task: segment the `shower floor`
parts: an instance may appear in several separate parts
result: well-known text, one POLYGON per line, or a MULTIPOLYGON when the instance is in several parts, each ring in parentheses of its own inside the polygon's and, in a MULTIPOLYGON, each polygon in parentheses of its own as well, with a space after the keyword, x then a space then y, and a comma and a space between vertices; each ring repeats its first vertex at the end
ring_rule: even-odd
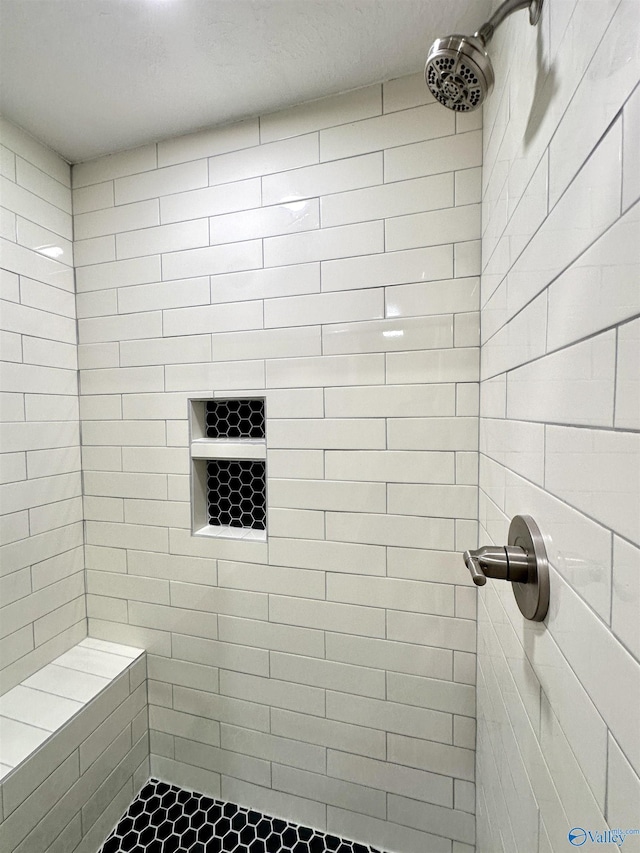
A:
POLYGON ((188 791, 151 778, 130 806, 98 853, 177 853, 282 853, 378 853, 383 852, 370 846, 354 842, 266 815, 257 811, 188 791))

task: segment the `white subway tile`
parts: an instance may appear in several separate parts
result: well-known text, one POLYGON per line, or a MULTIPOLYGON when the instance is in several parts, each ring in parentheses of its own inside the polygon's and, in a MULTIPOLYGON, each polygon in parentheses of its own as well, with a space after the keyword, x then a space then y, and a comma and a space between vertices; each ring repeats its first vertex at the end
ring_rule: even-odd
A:
POLYGON ((119 363, 119 346, 117 342, 110 343, 90 344, 80 344, 78 347, 78 364, 80 370, 99 368, 118 367, 119 363))
POLYGON ((637 84, 640 67, 635 57, 624 62, 618 51, 621 37, 632 44, 640 38, 640 25, 632 3, 624 3, 612 14, 610 25, 593 55, 592 67, 608 67, 605 80, 591 73, 581 80, 550 142, 550 203, 554 203, 574 176, 576 169, 589 154, 616 115, 620 105, 637 84), (607 98, 612 88, 616 91, 616 98, 607 98))
POLYGON ((146 199, 155 198, 173 193, 178 193, 208 186, 208 172, 206 159, 202 159, 180 165, 161 168, 156 170, 115 179, 115 205, 121 205, 146 199))
POLYGON ((2 177, 0 181, 0 189, 2 196, 2 206, 10 211, 55 233, 68 240, 72 240, 72 226, 70 214, 42 198, 25 188, 2 177))
POLYGON ((56 177, 18 156, 16 156, 16 182, 34 194, 66 212, 71 214, 71 196, 67 176, 63 183, 56 177))
POLYGON ((72 192, 73 208, 74 215, 114 206, 114 182, 111 180, 101 183, 93 184, 83 187, 74 188, 72 192))
POLYGON ((357 697, 349 694, 327 691, 327 718, 397 733, 417 736, 427 730, 436 742, 450 743, 452 735, 452 719, 450 714, 364 697, 357 697))
MULTIPOLYGON (((289 359, 281 359, 267 362, 267 383, 269 387, 277 388, 349 385, 382 384, 384 373, 384 354, 366 354, 344 355, 289 359)), ((270 439, 269 446, 279 446, 272 444, 270 439)))
POLYGON ((614 391, 616 354, 615 349, 615 333, 611 331, 547 356, 507 373, 507 417, 522 420, 541 421, 598 426, 613 426, 614 391))
POLYGON ((163 311, 163 334, 168 337, 216 332, 237 331, 245 329, 258 329, 263 327, 262 317, 263 313, 261 301, 253 301, 237 304, 223 304, 167 310, 163 311))
POLYGON ((362 545, 324 541, 308 541, 296 539, 272 538, 269 544, 271 561, 283 566, 298 567, 321 571, 336 571, 370 575, 385 575, 386 560, 384 548, 373 545, 362 545))
POLYGON ((377 698, 385 699, 385 673, 380 669, 374 669, 292 654, 270 652, 270 677, 288 681, 377 698))
POLYGON ((0 145, 0 174, 12 181, 15 182, 16 168, 16 157, 15 153, 3 145, 0 145))
POLYGON ((264 239, 264 266, 269 267, 313 261, 320 261, 379 253, 385 251, 383 222, 374 221, 276 237, 272 237, 264 239))
POLYGON ((118 313, 129 313, 172 308, 179 308, 197 305, 209 305, 209 277, 202 277, 193 279, 179 280, 143 285, 136 285, 118 289, 117 295, 118 313))
POLYGON ((453 173, 444 174, 329 195, 323 194, 321 201, 321 216, 323 228, 357 222, 405 215, 434 209, 450 207, 453 203, 453 173))
POLYGON ((476 621, 436 615, 415 614, 404 611, 394 611, 390 610, 387 614, 387 635, 389 639, 449 649, 453 649, 470 652, 474 652, 476 644, 476 621))
POLYGON ((262 240, 256 240, 244 242, 240 242, 224 245, 174 252, 163 256, 162 263, 162 280, 183 278, 222 273, 229 273, 262 267, 262 240))
POLYGON ((74 242, 74 258, 76 267, 86 266, 94 264, 98 264, 111 261, 115 261, 116 257, 115 244, 115 235, 109 235, 107 236, 91 238, 87 240, 79 240, 74 242))
POLYGON ((442 549, 454 549, 454 522, 450 519, 427 519, 423 517, 415 517, 395 515, 379 515, 360 513, 336 513, 328 512, 326 516, 326 532, 327 538, 340 541, 377 544, 382 545, 402 545, 409 541, 416 547, 442 549))
POLYGON ((393 384, 418 383, 473 382, 478 380, 479 349, 475 347, 459 347, 450 349, 428 350, 413 352, 402 352, 390 353, 386 356, 387 362, 387 381, 393 384))
POLYGON ((159 205, 157 200, 149 200, 123 206, 99 210, 74 216, 74 236, 78 239, 86 239, 99 236, 127 232, 135 228, 141 228, 159 225, 159 205))
POLYGON ((640 436, 629 433, 616 433, 598 430, 568 428, 548 426, 546 430, 546 470, 545 485, 548 490, 571 505, 585 512, 594 519, 635 542, 640 544, 640 495, 637 488, 637 474, 632 461, 640 451, 640 436))
POLYGON ((389 445, 389 450, 476 450, 478 442, 478 423, 476 418, 394 418, 388 421, 389 445))
POLYGON ((549 624, 551 633, 565 657, 591 698, 605 722, 625 753, 632 766, 637 769, 640 763, 640 740, 633 716, 627 712, 627 706, 621 706, 613 701, 613 697, 604 690, 604 685, 609 678, 622 679, 632 707, 636 701, 640 687, 637 663, 597 617, 582 603, 578 597, 562 579, 554 576, 556 592, 550 603, 549 624))
MULTIPOLYGON (((446 348, 453 344, 453 318, 450 314, 424 318, 420 317, 405 319, 382 320, 371 322, 353 322, 336 325, 326 325, 323 329, 323 350, 325 354, 383 352, 446 348)), ((358 293, 366 293, 370 291, 357 291, 353 293, 335 294, 354 296, 358 293)))
POLYGON ((303 201, 296 201, 281 205, 277 205, 215 216, 210 219, 211 244, 218 244, 286 234, 316 229, 320 226, 319 208, 318 199, 303 201))
POLYGON ((162 313, 157 311, 143 313, 103 317, 80 319, 78 323, 78 337, 80 343, 96 343, 112 341, 158 337, 162 335, 162 313))
POLYGON ((388 818, 403 826, 426 830, 430 830, 434 834, 473 845, 475 840, 475 819, 473 815, 460 811, 433 805, 419 803, 412 799, 391 794, 389 798, 388 809, 388 818))
POLYGON ((276 299, 270 299, 265 302, 265 327, 302 326, 338 322, 359 321, 384 317, 383 292, 381 288, 364 290, 285 297, 276 299))
POLYGON ((129 230, 125 233, 116 235, 116 252, 119 260, 146 255, 152 255, 164 252, 175 252, 209 246, 209 234, 208 221, 203 218, 189 221, 136 230, 129 230))
POLYGON ((451 415, 455 413, 455 385, 439 384, 430 386, 398 385, 389 385, 378 387, 365 386, 361 387, 353 386, 346 388, 326 388, 324 392, 324 412, 327 417, 356 417, 364 413, 371 417, 385 417, 451 415))
POLYGON ((258 119, 248 119, 248 120, 213 129, 200 131, 192 134, 163 141, 158 143, 158 166, 164 166, 196 159, 257 145, 259 141, 259 128, 258 119))
POLYGON ((473 168, 455 172, 455 206, 466 205, 481 202, 481 193, 482 189, 481 182, 482 171, 480 166, 473 168))
MULTIPOLYGON (((228 641, 231 649, 247 645, 257 647, 251 650, 253 655, 260 653, 267 649, 274 649, 322 657, 324 653, 323 632, 312 629, 301 628, 254 620, 248 620, 224 615, 220 615, 218 619, 219 629, 221 639, 228 641)), ((267 672, 268 662, 261 672, 267 672)), ((246 671, 258 671, 255 669, 246 671)))
POLYGON ((327 633, 325 637, 327 658, 366 666, 377 667, 397 672, 405 672, 437 678, 450 679, 452 672, 452 658, 454 654, 451 650, 432 648, 372 638, 366 638, 327 633))
POLYGON ((291 296, 320 291, 320 263, 307 263, 269 269, 259 269, 228 274, 219 274, 211 276, 211 303, 242 301, 283 296, 291 296))
MULTIPOLYGON (((375 608, 308 600, 284 596, 270 595, 269 600, 269 619, 273 622, 340 632, 341 633, 380 637, 385 635, 385 610, 375 608)), ((318 713, 313 710, 309 713, 318 713)))
POLYGON ((178 192, 164 196, 160 200, 160 215, 162 224, 218 215, 258 207, 261 201, 260 179, 254 178, 249 180, 182 192, 178 192))
POLYGON ((381 113, 381 92, 379 84, 305 103, 260 117, 260 139, 262 143, 299 135, 352 121, 371 117, 381 113))
POLYGON ((220 673, 220 691, 222 695, 231 696, 238 699, 250 699, 261 704, 283 708, 300 712, 324 716, 324 692, 317 688, 282 681, 269 677, 263 677, 234 672, 224 669, 220 673))
POLYGON ((222 796, 230 802, 244 802, 251 803, 253 808, 257 808, 267 814, 277 814, 295 821, 300 821, 302 824, 324 829, 326 825, 326 805, 321 803, 271 789, 257 786, 227 776, 223 777, 222 796))
POLYGON ((638 357, 638 345, 640 341, 640 319, 622 326, 618 329, 616 375, 615 420, 615 426, 625 428, 636 429, 640 428, 640 365, 638 357))
POLYGON ((427 175, 482 166, 482 131, 475 131, 467 133, 451 135, 384 151, 385 165, 385 181, 404 180, 427 175))
POLYGON ((0 242, 0 249, 6 270, 21 275, 49 284, 69 292, 73 292, 73 269, 53 259, 2 238, 0 242))
POLYGON ((416 248, 426 245, 430 246, 478 239, 480 235, 480 204, 469 204, 462 206, 392 218, 386 221, 385 232, 385 246, 388 251, 416 248))
POLYGON ((479 306, 479 278, 462 278, 444 280, 431 283, 422 283, 410 284, 388 288, 385 294, 386 312, 387 317, 399 317, 476 311, 479 306))
POLYGON ((327 451, 325 459, 325 476, 330 479, 359 480, 363 481, 452 483, 454 479, 454 459, 451 453, 388 451, 369 451, 358 449, 354 451, 327 451))
POLYGON ((340 260, 326 261, 322 263, 322 289, 328 291, 352 289, 362 287, 374 287, 450 278, 453 273, 453 252, 451 246, 444 245, 433 247, 416 249, 400 252, 385 252, 374 257, 348 258, 340 260))
POLYGON ((160 257, 144 257, 128 260, 103 263, 76 269, 76 277, 77 291, 81 292, 154 282, 160 280, 161 276, 160 257))
POLYGON ((333 160, 373 151, 404 145, 431 138, 444 136, 453 132, 455 123, 453 115, 448 115, 435 104, 418 107, 395 114, 366 119, 337 127, 320 131, 320 152, 322 161, 333 160))
POLYGON ((47 257, 53 257, 61 263, 73 267, 73 247, 70 241, 37 224, 18 216, 16 220, 16 228, 17 242, 21 245, 47 257))
POLYGON ((451 518, 477 518, 477 491, 475 486, 459 485, 390 484, 388 488, 388 511, 395 514, 418 515, 451 518))
POLYGON ((382 419, 333 419, 325 418, 320 420, 312 419, 305 420, 303 432, 299 420, 292 419, 276 420, 272 421, 268 437, 269 448, 350 449, 383 449, 385 445, 385 425, 382 419))
POLYGON ((622 207, 624 211, 640 197, 640 172, 634 152, 640 147, 640 94, 637 88, 625 105, 623 116, 623 174, 622 197, 622 207))
POLYGON ((386 794, 371 788, 337 780, 332 777, 286 767, 275 764, 273 768, 273 787, 285 791, 298 793, 322 802, 337 805, 341 805, 356 813, 365 814, 380 818, 386 816, 386 794))
MULTIPOLYGON (((229 390, 235 393, 239 390, 252 390, 265 387, 264 361, 245 361, 247 362, 202 363, 182 365, 169 365, 165 367, 165 391, 188 391, 192 394, 202 396, 203 390, 214 388, 218 391, 229 390)), ((180 422, 180 443, 186 445, 186 422, 180 422), (184 428, 184 442, 182 439, 184 428)))
POLYGON ((512 268, 509 279, 511 287, 509 311, 511 316, 571 263, 618 218, 620 212, 621 124, 618 120, 610 129, 548 216, 544 227, 538 230, 512 268))
POLYGON ((137 393, 160 391, 164 389, 163 369, 155 367, 142 367, 140 368, 108 368, 83 371, 80 378, 81 394, 89 394, 137 393))
POLYGON ((630 544, 614 536, 612 595, 612 630, 635 656, 640 660, 640 634, 637 621, 637 611, 640 600, 640 588, 638 567, 640 566, 640 552, 630 544))
POLYGON ((92 291, 77 294, 76 298, 77 316, 83 319, 93 317, 112 315, 117 314, 117 292, 114 288, 110 290, 92 291))
POLYGON ((640 210, 637 204, 619 219, 570 266, 549 288, 548 350, 555 349, 633 316, 638 311, 637 283, 640 266, 640 249, 636 237, 640 223, 640 210))
POLYGON ((465 749, 434 742, 430 740, 420 740, 416 738, 390 733, 388 739, 388 751, 389 759, 398 763, 416 767, 438 773, 450 775, 470 781, 474 780, 474 762, 475 754, 473 750, 465 749))
POLYGON ((347 510, 357 505, 361 511, 374 512, 384 512, 386 508, 386 497, 384 484, 378 483, 352 483, 343 481, 321 480, 316 481, 287 479, 275 479, 271 477, 269 481, 269 499, 271 507, 283 507, 307 509, 320 509, 347 510))
POLYGON ((305 166, 319 162, 317 133, 310 133, 290 139, 263 144, 256 147, 246 148, 225 153, 209 158, 209 185, 220 184, 273 173, 305 166))
POLYGON ((286 765, 319 772, 323 772, 325 765, 325 751, 321 747, 285 737, 279 737, 226 724, 221 725, 221 741, 224 748, 234 751, 281 763, 286 765))
POLYGON ((220 562, 218 574, 220 586, 262 592, 293 594, 309 598, 324 598, 325 591, 324 576, 318 572, 275 566, 259 566, 235 562, 220 562))
POLYGON ((434 98, 425 84, 423 72, 393 79, 383 83, 383 98, 384 114, 434 102, 434 98))
POLYGON ((87 162, 74 165, 72 169, 72 179, 74 188, 112 179, 117 177, 155 169, 157 164, 155 143, 138 148, 118 153, 87 162))
MULTIPOLYGON (((212 338, 213 359, 217 361, 226 361, 244 359, 287 358, 306 356, 320 356, 321 349, 320 326, 315 327, 301 327, 285 329, 269 329, 253 331, 222 333, 214 334, 212 338)), ((269 408, 273 417, 273 409, 269 408)))
POLYGON ((387 849, 400 845, 409 853, 422 853, 427 850, 431 853, 449 853, 451 846, 450 840, 430 834, 421 832, 395 823, 361 815, 355 812, 329 806, 327 820, 328 828, 330 832, 339 836, 358 838, 372 845, 384 845, 387 849))
MULTIPOLYGON (((629 829, 635 829, 637 822, 637 807, 640 803, 640 780, 630 765, 628 760, 613 737, 609 735, 608 757, 609 757, 607 774, 608 782, 607 814, 612 828, 629 829)), ((637 835, 625 835, 625 842, 638 845, 637 835)))
POLYGON ((360 577, 352 575, 334 574, 327 574, 327 599, 345 603, 349 603, 452 616, 454 612, 453 587, 437 584, 387 578, 360 577))
POLYGON ((340 161, 341 160, 276 173, 262 177, 262 204, 273 204, 335 193, 340 193, 380 184, 383 180, 382 161, 382 152, 378 152, 340 161))

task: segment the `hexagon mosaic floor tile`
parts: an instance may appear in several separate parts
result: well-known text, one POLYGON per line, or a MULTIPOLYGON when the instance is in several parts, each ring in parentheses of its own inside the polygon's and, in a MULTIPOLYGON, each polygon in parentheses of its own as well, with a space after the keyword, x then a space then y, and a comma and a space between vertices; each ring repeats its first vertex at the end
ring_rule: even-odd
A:
POLYGON ((177 787, 151 778, 136 798, 98 853, 383 853, 371 846, 349 841, 233 804, 183 790, 177 787))

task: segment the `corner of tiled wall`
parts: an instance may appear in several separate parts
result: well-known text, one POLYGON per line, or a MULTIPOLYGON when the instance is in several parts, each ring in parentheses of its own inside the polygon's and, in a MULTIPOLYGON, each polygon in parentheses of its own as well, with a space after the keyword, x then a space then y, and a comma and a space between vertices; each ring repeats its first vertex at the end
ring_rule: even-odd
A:
MULTIPOLYGON (((568 831, 577 826, 593 832, 637 828, 640 811, 640 629, 639 427, 640 245, 638 149, 640 128, 639 60, 640 16, 635 2, 552 2, 546 2, 538 30, 531 30, 524 16, 514 16, 497 35, 491 51, 497 58, 498 87, 485 107, 484 150, 480 475, 480 523, 483 542, 505 543, 510 517, 521 512, 533 515, 546 538, 551 566, 551 606, 544 624, 525 623, 508 586, 489 583, 478 596, 478 852, 483 853, 524 849, 531 853, 569 849, 568 831)), ((627 836, 624 850, 639 850, 640 836, 627 836)))
POLYGON ((0 611, 2 678, 0 692, 4 693, 86 636, 77 365, 77 350, 72 237, 70 167, 59 156, 9 122, 1 118, 1 233, 0 336, 2 365, 0 385, 2 467, 1 506, 0 592, 2 607, 0 611))

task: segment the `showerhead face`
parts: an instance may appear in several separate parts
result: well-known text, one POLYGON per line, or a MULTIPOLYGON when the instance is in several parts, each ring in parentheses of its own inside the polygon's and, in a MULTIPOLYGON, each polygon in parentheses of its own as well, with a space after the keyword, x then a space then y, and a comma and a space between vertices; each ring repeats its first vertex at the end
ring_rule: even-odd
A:
POLYGON ((481 40, 473 36, 451 35, 436 40, 430 48, 425 67, 425 82, 436 99, 446 107, 455 111, 466 112, 479 108, 492 89, 494 82, 494 73, 490 59, 481 40))

